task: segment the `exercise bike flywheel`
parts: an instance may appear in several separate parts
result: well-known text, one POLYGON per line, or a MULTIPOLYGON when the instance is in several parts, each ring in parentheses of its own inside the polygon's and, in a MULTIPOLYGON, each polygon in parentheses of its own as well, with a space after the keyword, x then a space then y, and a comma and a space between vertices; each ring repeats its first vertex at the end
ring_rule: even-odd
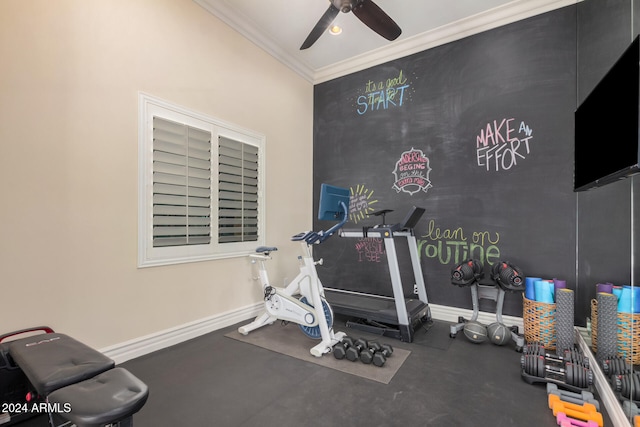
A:
MULTIPOLYGON (((312 327, 299 324, 300 328, 304 334, 313 339, 322 339, 320 328, 320 326, 318 325, 312 327)), ((324 298, 322 298, 322 303, 325 316, 328 328, 331 329, 333 325, 333 313, 331 308, 328 304, 324 298)), ((314 307, 310 304, 309 304, 306 297, 302 296, 299 301, 312 307, 314 307)))

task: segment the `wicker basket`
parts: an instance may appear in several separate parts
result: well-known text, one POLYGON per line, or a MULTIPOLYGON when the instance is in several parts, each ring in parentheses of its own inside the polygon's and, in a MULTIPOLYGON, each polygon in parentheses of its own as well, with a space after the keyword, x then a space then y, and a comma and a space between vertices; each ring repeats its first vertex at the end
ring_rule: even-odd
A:
POLYGON ((523 314, 524 334, 526 342, 531 343, 536 342, 541 344, 548 350, 555 350, 556 346, 556 331, 555 324, 556 304, 545 303, 529 300, 523 294, 523 314))
POLYGON ((617 339, 618 355, 623 358, 629 363, 635 365, 640 364, 640 314, 634 314, 630 313, 618 312, 618 335, 617 339))
POLYGON ((595 355, 597 352, 597 320, 598 316, 597 305, 597 299, 592 299, 591 302, 591 345, 592 351, 595 355))
MULTIPOLYGON (((636 314, 617 312, 617 324, 618 328, 617 335, 617 342, 618 356, 622 357, 629 363, 635 365, 640 365, 640 314, 636 314)), ((598 315, 596 299, 591 299, 591 323, 592 351, 597 355, 597 321, 598 315)))

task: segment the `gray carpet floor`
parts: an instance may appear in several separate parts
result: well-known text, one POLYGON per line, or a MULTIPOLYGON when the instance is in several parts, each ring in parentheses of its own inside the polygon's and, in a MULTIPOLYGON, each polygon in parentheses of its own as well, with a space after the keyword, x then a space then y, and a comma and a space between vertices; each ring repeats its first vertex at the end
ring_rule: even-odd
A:
MULTIPOLYGON (((379 367, 370 364, 356 363, 347 359, 337 359, 328 355, 321 357, 316 357, 311 354, 310 348, 316 345, 319 341, 308 337, 300 331, 298 325, 292 323, 284 324, 277 322, 272 325, 260 328, 246 335, 239 334, 235 329, 224 336, 234 339, 306 361, 353 375, 388 384, 411 353, 407 349, 397 348, 386 360, 383 366, 379 367)), ((376 339, 377 343, 390 345, 393 349, 392 339, 376 339)))

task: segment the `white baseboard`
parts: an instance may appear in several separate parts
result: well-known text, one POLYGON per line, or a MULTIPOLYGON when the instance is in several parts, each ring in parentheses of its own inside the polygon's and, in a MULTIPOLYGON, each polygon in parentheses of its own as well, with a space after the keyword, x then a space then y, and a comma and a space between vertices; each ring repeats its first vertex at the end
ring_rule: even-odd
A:
MULTIPOLYGON (((252 318, 257 316, 263 306, 262 302, 236 310, 224 313, 199 320, 125 342, 104 348, 99 350, 118 364, 180 343, 252 318)), ((457 323, 460 316, 468 320, 473 314, 472 310, 430 304, 431 315, 434 320, 447 321, 453 323, 457 323)), ((523 318, 507 316, 502 316, 503 322, 508 326, 518 325, 519 331, 523 330, 523 318)), ((478 321, 485 324, 493 323, 496 319, 496 314, 479 311, 478 321)))
POLYGON ((216 315, 155 333, 101 349, 99 350, 118 364, 180 343, 237 323, 256 316, 263 304, 255 304, 257 305, 247 307, 237 310, 216 315))

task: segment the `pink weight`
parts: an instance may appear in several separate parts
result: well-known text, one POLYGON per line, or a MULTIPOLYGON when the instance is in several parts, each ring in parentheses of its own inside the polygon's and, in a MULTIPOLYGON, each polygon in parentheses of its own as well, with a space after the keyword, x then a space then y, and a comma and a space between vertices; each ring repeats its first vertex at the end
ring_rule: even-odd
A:
POLYGON ((568 417, 565 413, 560 412, 557 416, 557 424, 562 427, 598 427, 598 424, 594 421, 590 420, 584 421, 568 417))

